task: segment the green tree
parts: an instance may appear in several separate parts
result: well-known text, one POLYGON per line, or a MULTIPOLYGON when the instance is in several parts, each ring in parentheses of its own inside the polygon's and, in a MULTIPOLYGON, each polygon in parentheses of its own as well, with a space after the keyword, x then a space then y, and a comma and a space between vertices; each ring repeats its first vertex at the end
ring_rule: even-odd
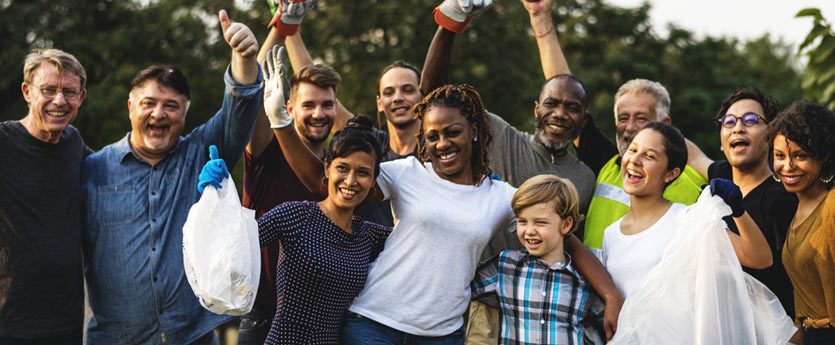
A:
POLYGON ((835 33, 831 24, 822 15, 818 8, 807 8, 798 12, 796 17, 813 17, 813 27, 803 42, 798 48, 798 53, 805 53, 808 58, 808 64, 801 83, 805 97, 815 99, 822 103, 827 105, 830 109, 835 110, 835 33))

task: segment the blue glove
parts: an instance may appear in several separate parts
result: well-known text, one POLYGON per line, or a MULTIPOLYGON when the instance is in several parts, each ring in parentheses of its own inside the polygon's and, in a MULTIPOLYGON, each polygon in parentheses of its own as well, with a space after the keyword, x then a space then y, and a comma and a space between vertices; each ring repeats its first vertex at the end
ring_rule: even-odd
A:
POLYGON ((224 160, 219 158, 218 150, 215 145, 210 145, 209 150, 210 151, 209 156, 210 160, 205 164, 199 176, 199 180, 197 188, 201 195, 207 185, 211 185, 218 189, 221 189, 221 182, 225 177, 229 176, 229 172, 224 160))
POLYGON ((720 178, 715 178, 710 180, 710 190, 713 195, 720 196, 728 206, 730 206, 732 210, 732 215, 734 218, 742 216, 745 211, 743 205, 741 192, 738 186, 729 180, 720 178))

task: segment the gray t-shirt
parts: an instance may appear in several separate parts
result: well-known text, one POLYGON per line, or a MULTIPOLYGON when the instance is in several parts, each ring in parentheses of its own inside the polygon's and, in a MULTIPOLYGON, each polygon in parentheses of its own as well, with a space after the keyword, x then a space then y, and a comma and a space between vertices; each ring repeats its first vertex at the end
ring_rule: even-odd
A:
MULTIPOLYGON (((591 169, 572 155, 568 153, 558 156, 553 154, 546 148, 535 141, 533 135, 521 132, 514 128, 499 116, 487 112, 492 140, 488 148, 491 171, 516 188, 531 177, 541 174, 552 174, 568 179, 574 183, 578 193, 581 213, 585 213, 593 195, 595 180, 595 176, 591 169)), ((491 257, 506 249, 523 249, 515 233, 496 232, 482 255, 483 259, 491 257)))
POLYGON ((69 126, 64 130, 58 143, 54 144, 43 142, 30 135, 19 121, 0 122, 0 217, 0 337, 15 337, 26 338, 59 336, 81 331, 83 320, 83 293, 81 251, 81 223, 80 168, 82 160, 90 152, 76 128, 69 126))

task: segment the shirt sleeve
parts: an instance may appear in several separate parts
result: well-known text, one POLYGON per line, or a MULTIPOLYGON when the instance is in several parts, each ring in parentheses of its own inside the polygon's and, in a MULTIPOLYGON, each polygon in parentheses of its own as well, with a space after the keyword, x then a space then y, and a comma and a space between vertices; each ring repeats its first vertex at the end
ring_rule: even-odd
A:
POLYGON ((369 231, 371 235, 373 246, 376 247, 381 246, 386 240, 392 231, 391 227, 386 226, 371 222, 365 221, 364 223, 366 227, 365 231, 369 231))
POLYGON ((260 246, 264 247, 278 240, 284 241, 292 231, 296 230, 300 225, 304 223, 311 209, 310 204, 303 202, 286 202, 275 207, 263 215, 258 220, 259 238, 260 246))
POLYGON ((396 192, 396 182, 406 170, 413 169, 422 168, 420 163, 413 155, 405 158, 381 163, 380 166, 380 172, 376 180, 377 185, 380 189, 384 196, 383 200, 388 200, 397 196, 393 196, 396 192))
POLYGON ((224 74, 225 91, 221 107, 215 115, 204 124, 195 129, 189 136, 198 138, 200 147, 205 149, 210 145, 216 145, 219 150, 220 157, 224 159, 228 167, 234 167, 241 156, 252 132, 255 119, 262 104, 263 93, 261 69, 259 65, 259 73, 256 82, 252 84, 240 84, 231 76, 231 65, 224 74))
POLYGON ((486 296, 491 295, 495 296, 497 293, 496 289, 498 280, 498 272, 500 257, 505 253, 503 252, 482 262, 478 267, 474 278, 471 283, 472 296, 470 297, 474 300, 486 296))

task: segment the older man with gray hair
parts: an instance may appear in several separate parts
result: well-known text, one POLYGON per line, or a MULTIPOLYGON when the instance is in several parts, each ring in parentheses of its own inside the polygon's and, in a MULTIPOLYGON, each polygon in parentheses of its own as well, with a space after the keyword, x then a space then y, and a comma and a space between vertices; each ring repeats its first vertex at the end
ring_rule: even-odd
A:
MULTIPOLYGON (((658 82, 644 79, 633 79, 623 84, 614 96, 614 111, 616 127, 617 154, 611 156, 598 172, 595 191, 587 213, 584 235, 584 244, 599 254, 602 244, 603 233, 606 228, 627 213, 629 209, 629 196, 623 191, 620 164, 621 157, 628 148, 636 134, 648 123, 657 122, 671 123, 670 112, 671 100, 666 88, 658 82)), ((688 165, 679 177, 665 189, 664 197, 670 201, 689 205, 696 201, 701 190, 701 185, 708 182, 688 165)), ((602 158, 599 153, 596 157, 591 153, 598 152, 614 152, 612 147, 582 147, 581 143, 580 149, 588 155, 580 155, 580 160, 593 160, 602 158)), ((583 135, 603 135, 598 131, 588 132, 584 131, 583 135)), ((589 140, 590 142, 612 144, 603 138, 603 140, 589 140)))
POLYGON ((28 104, 28 114, 19 121, 0 122, 0 193, 0 344, 79 344, 82 339, 83 307, 83 284, 81 260, 81 197, 79 184, 81 162, 91 151, 84 143, 77 129, 70 125, 85 97, 86 71, 74 56, 57 49, 35 50, 26 57, 21 91, 28 104))

